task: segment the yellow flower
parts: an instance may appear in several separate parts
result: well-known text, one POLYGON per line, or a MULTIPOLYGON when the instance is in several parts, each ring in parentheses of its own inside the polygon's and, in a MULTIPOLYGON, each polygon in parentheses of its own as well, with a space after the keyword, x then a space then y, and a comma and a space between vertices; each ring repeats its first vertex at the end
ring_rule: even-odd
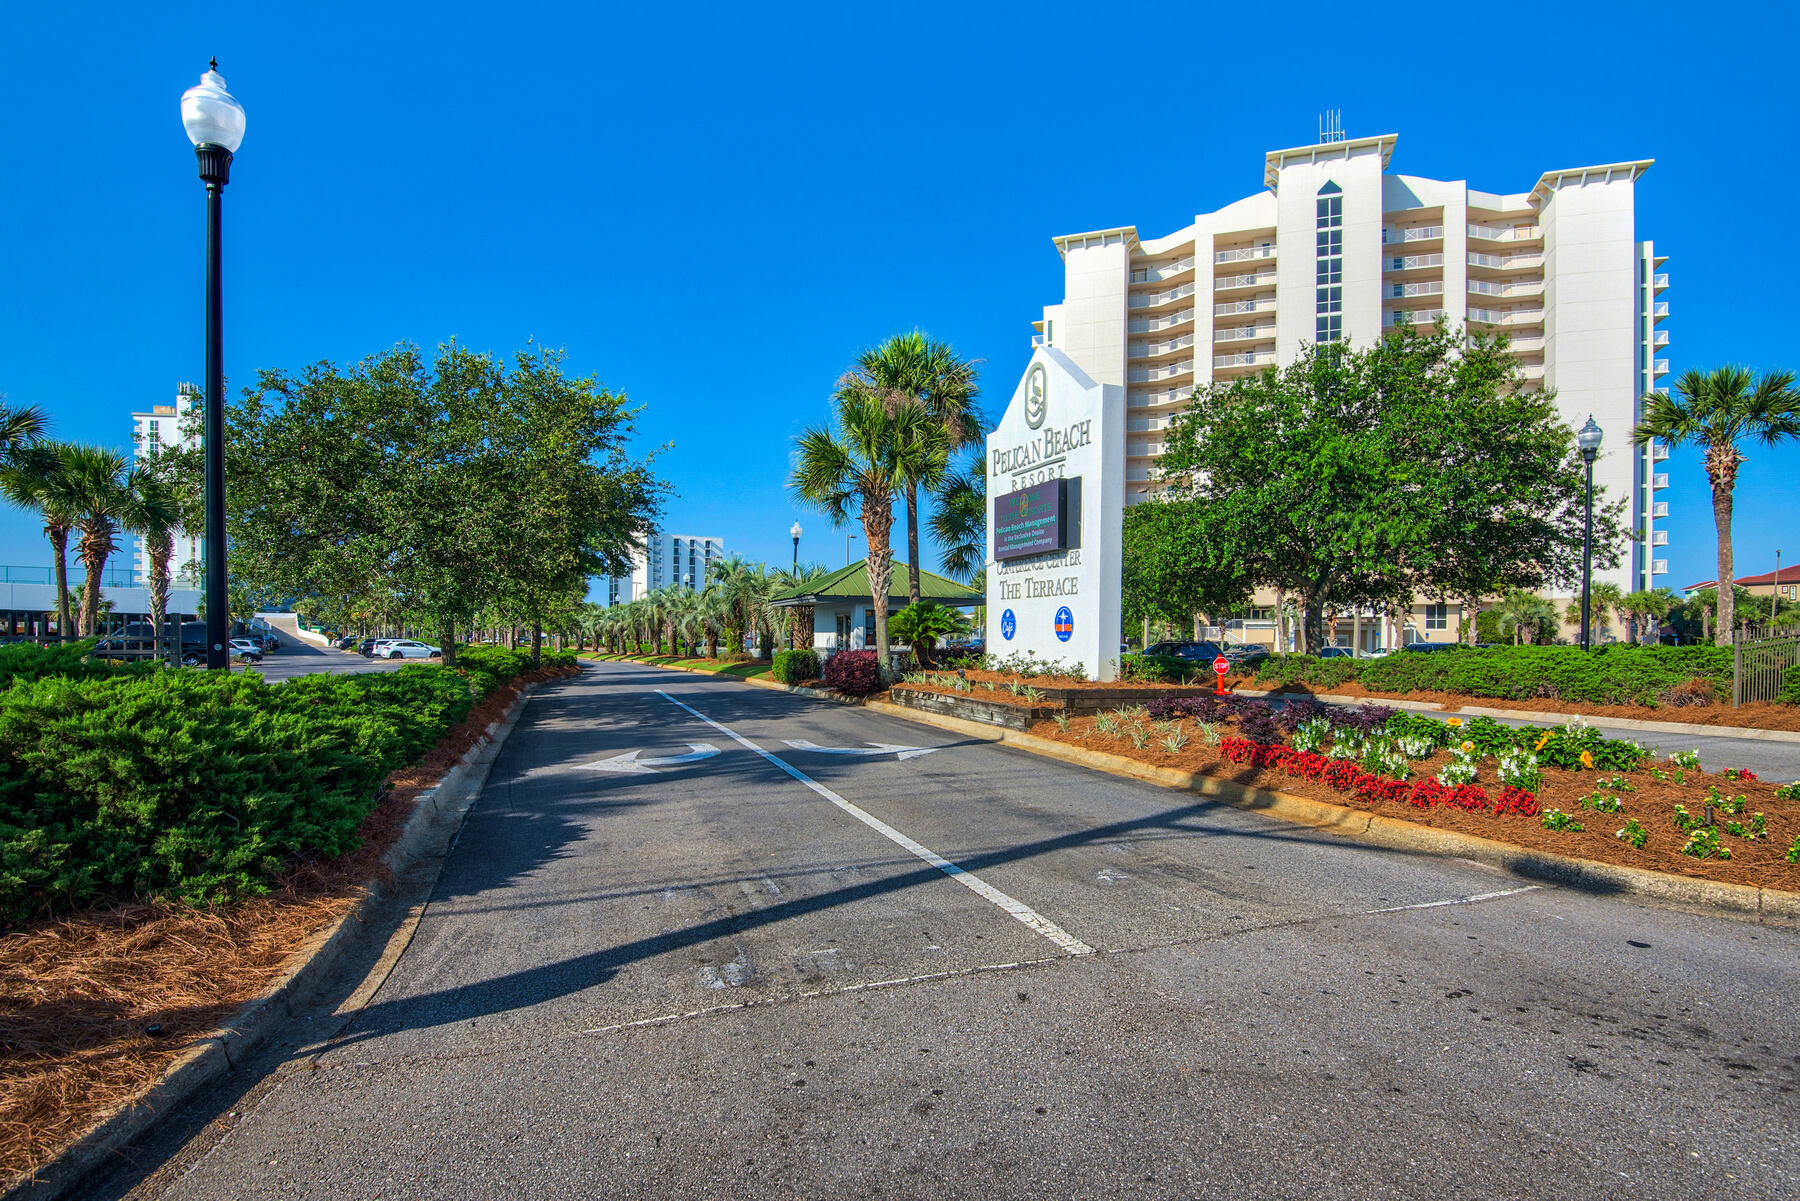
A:
POLYGON ((1580 761, 1584 767, 1591 769, 1594 767, 1594 761, 1591 752, 1587 751, 1583 751, 1580 756, 1580 761))
POLYGON ((1465 753, 1472 753, 1474 749, 1472 741, 1465 740, 1461 745, 1461 750, 1465 753))
POLYGON ((1550 733, 1546 730, 1534 746, 1534 751, 1541 751, 1549 739, 1550 733))
POLYGON ((1459 727, 1463 724, 1462 719, 1453 716, 1446 718, 1445 724, 1454 727, 1459 727))

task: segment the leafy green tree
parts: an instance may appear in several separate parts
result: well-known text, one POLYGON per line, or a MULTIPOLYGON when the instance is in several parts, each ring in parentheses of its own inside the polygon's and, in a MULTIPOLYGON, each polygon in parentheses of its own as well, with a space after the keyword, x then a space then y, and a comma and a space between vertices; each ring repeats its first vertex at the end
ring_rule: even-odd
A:
POLYGON ((871 586, 881 681, 890 680, 888 606, 891 583, 893 503, 911 477, 904 464, 908 453, 934 441, 948 442, 944 428, 919 403, 889 405, 887 396, 848 382, 838 390, 832 424, 813 426, 800 435, 789 486, 799 503, 826 513, 836 527, 854 514, 859 514, 868 550, 867 568, 871 586))
MULTIPOLYGON (((809 649, 813 646, 815 611, 811 605, 796 605, 786 608, 790 648, 809 649)), ((772 574, 775 593, 809 584, 830 573, 822 563, 804 563, 791 568, 776 568, 772 574)))
POLYGON ((959 611, 928 600, 911 603, 892 616, 890 626, 893 638, 912 646, 915 666, 928 670, 934 666, 933 654, 939 641, 963 635, 971 628, 968 619, 959 611))
MULTIPOLYGON (((1616 583, 1609 581, 1597 581, 1592 584, 1590 591, 1590 615, 1593 628, 1589 631, 1590 643, 1610 632, 1614 613, 1619 611, 1625 600, 1625 593, 1616 583)), ((1564 614, 1565 621, 1576 626, 1579 632, 1581 621, 1581 599, 1577 596, 1568 601, 1564 614)))
POLYGON ((1246 606, 1255 584, 1244 564, 1225 551, 1229 544, 1218 537, 1212 522, 1228 521, 1231 515, 1209 508, 1207 503, 1171 493, 1125 509, 1123 524, 1122 620, 1133 630, 1147 620, 1186 626, 1197 612, 1235 612, 1246 606))
MULTIPOLYGON (((1707 372, 1690 369, 1676 381, 1670 395, 1654 391, 1643 398, 1643 417, 1633 433, 1638 446, 1658 439, 1673 450, 1690 445, 1701 447, 1712 495, 1717 541, 1717 580, 1734 580, 1732 529, 1735 482, 1745 457, 1738 445, 1749 440, 1771 447, 1800 435, 1800 398, 1792 371, 1769 371, 1758 378, 1746 367, 1726 366, 1707 372)), ((1735 593, 1728 589, 1718 595, 1717 646, 1731 646, 1736 609, 1735 593)))
POLYGON ((1617 606, 1625 623, 1630 627, 1633 642, 1641 644, 1649 631, 1661 623, 1672 607, 1672 591, 1666 587, 1647 590, 1637 590, 1625 595, 1617 606))
MULTIPOLYGON (((1306 650, 1323 646, 1323 614, 1355 605, 1396 606, 1418 592, 1471 598, 1565 578, 1581 552, 1583 483, 1572 435, 1544 396, 1520 391, 1502 340, 1441 329, 1426 335, 1400 330, 1367 349, 1310 345, 1286 368, 1208 387, 1171 426, 1159 467, 1177 495, 1197 505, 1193 536, 1207 539, 1200 554, 1239 573, 1244 582, 1278 588, 1298 600, 1306 650)), ((1617 506, 1596 512, 1597 562, 1616 561, 1617 506)))
POLYGON ((1526 643, 1547 644, 1555 640, 1559 627, 1555 607, 1550 601, 1525 589, 1511 589, 1503 597, 1496 611, 1499 627, 1503 635, 1511 637, 1517 646, 1526 643))
POLYGON ((943 436, 917 437, 897 447, 896 466, 900 469, 908 552, 908 594, 911 604, 920 600, 919 492, 943 488, 950 474, 949 458, 959 450, 980 447, 985 423, 978 407, 978 375, 975 365, 958 357, 949 345, 916 331, 892 337, 860 356, 856 370, 839 387, 856 394, 880 396, 891 414, 913 404, 923 408, 943 436))

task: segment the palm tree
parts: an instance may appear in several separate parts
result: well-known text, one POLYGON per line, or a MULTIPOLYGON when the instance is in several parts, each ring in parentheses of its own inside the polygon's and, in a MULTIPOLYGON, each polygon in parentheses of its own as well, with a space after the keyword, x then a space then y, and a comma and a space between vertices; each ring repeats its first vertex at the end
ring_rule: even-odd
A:
MULTIPOLYGON (((1590 642, 1598 640, 1595 635, 1610 632, 1614 611, 1621 611, 1625 596, 1619 585, 1610 581, 1601 581, 1593 584, 1590 589, 1590 616, 1593 628, 1589 631, 1590 642)), ((1578 596, 1569 601, 1564 614, 1565 620, 1579 628, 1581 621, 1581 602, 1578 596)))
POLYGON ((150 622, 153 639, 160 639, 165 621, 170 580, 169 563, 172 556, 174 535, 181 529, 183 506, 180 490, 172 481, 152 471, 142 471, 133 474, 134 493, 126 517, 127 528, 144 537, 150 568, 149 591, 150 622))
POLYGON ((889 406, 886 396, 852 383, 839 389, 833 424, 810 427, 799 436, 796 464, 790 477, 790 488, 799 502, 829 516, 835 526, 844 523, 854 510, 860 517, 868 550, 867 567, 875 620, 880 675, 884 681, 890 677, 887 622, 892 556, 890 540, 894 500, 912 476, 900 463, 905 448, 949 441, 944 427, 916 402, 889 406))
POLYGON ((71 636, 72 625, 67 580, 68 543, 77 515, 67 484, 66 461, 75 447, 68 444, 40 444, 17 454, 0 469, 0 491, 10 503, 23 508, 36 510, 42 515, 44 532, 52 547, 54 576, 58 595, 59 639, 67 641, 71 636))
POLYGON ((116 452, 94 447, 76 446, 63 457, 63 488, 75 515, 75 529, 80 533, 77 550, 87 573, 82 592, 79 624, 84 637, 96 634, 101 597, 100 592, 105 563, 117 547, 115 539, 122 525, 128 524, 136 510, 135 492, 139 473, 128 471, 125 459, 116 452))
POLYGON ((1649 628, 1660 623, 1669 611, 1672 601, 1672 593, 1667 587, 1633 591, 1622 598, 1619 608, 1623 620, 1632 627, 1634 642, 1641 644, 1649 628))
POLYGON ((1725 366, 1708 373, 1690 369, 1677 380, 1671 394, 1653 392, 1644 397, 1644 416, 1632 435, 1636 445, 1659 440, 1672 449, 1692 444, 1704 450, 1704 464, 1712 491, 1715 524, 1717 532, 1718 608, 1717 646, 1730 646, 1734 624, 1732 514, 1736 476, 1745 457, 1737 445, 1747 439, 1769 446, 1800 435, 1800 393, 1795 390, 1793 372, 1772 370, 1757 378, 1747 367, 1725 366))
POLYGON ((724 625, 728 651, 734 654, 745 653, 746 635, 757 630, 762 603, 770 593, 770 581, 764 566, 735 553, 710 564, 707 591, 716 593, 722 600, 725 611, 724 625))
POLYGON ((985 568, 987 547, 987 505, 985 464, 977 460, 968 470, 952 473, 946 477, 937 494, 937 506, 930 523, 931 532, 943 548, 942 562, 946 573, 959 581, 972 584, 985 568))
MULTIPOLYGON (((813 646, 814 610, 811 605, 796 605, 787 607, 788 634, 791 648, 809 649, 813 646)), ((771 575, 775 591, 780 592, 803 586, 829 574, 829 569, 819 563, 806 563, 787 569, 776 568, 771 575)))
POLYGON ((920 404, 945 436, 902 448, 896 464, 902 469, 908 556, 908 594, 911 604, 920 600, 919 489, 938 489, 946 477, 950 456, 960 449, 980 445, 984 423, 977 407, 978 374, 973 363, 960 359, 949 345, 917 331, 895 336, 859 357, 857 369, 842 385, 879 394, 891 413, 908 404, 920 404))

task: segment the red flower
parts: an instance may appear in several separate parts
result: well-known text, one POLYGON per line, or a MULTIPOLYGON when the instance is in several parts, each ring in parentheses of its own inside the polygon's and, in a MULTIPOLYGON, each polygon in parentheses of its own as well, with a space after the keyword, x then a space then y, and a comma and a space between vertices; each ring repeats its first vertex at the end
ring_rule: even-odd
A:
POLYGON ((1539 812, 1537 798, 1533 793, 1517 787, 1509 786, 1502 789, 1499 798, 1494 802, 1493 811, 1497 814, 1516 814, 1522 816, 1534 816, 1539 812))

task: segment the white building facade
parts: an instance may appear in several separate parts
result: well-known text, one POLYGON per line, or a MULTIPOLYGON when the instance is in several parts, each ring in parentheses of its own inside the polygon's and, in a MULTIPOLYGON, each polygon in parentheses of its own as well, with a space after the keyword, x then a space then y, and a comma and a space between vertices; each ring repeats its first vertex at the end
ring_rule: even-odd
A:
MULTIPOLYGON (((138 462, 148 461, 158 453, 174 449, 198 447, 202 438, 196 420, 203 409, 203 397, 197 385, 182 382, 172 405, 155 405, 149 412, 133 412, 133 455, 138 462)), ((203 531, 181 531, 175 533, 169 569, 171 579, 198 582, 203 558, 203 531)), ((138 580, 147 580, 151 574, 147 544, 140 535, 133 538, 133 570, 138 580)))
POLYGON ((673 585, 689 591, 700 591, 705 588, 713 563, 723 558, 725 553, 722 539, 710 536, 666 535, 659 529, 650 534, 643 549, 634 555, 631 575, 609 578, 607 590, 609 605, 626 603, 640 598, 655 590, 673 585))
POLYGON ((1171 418, 1188 408, 1196 389, 1292 362, 1307 342, 1345 339, 1365 347, 1399 325, 1447 320, 1452 327, 1506 332, 1527 386, 1553 389, 1562 419, 1578 429, 1591 413, 1605 436, 1595 471, 1596 499, 1628 498, 1628 520, 1644 537, 1621 548, 1620 568, 1595 574, 1629 591, 1665 583, 1666 447, 1631 445, 1642 395, 1660 387, 1667 372, 1663 259, 1634 229, 1634 189, 1649 160, 1545 172, 1527 192, 1487 193, 1453 182, 1389 173, 1397 134, 1268 152, 1262 191, 1195 219, 1192 225, 1162 238, 1144 240, 1129 226, 1055 238, 1065 265, 1065 298, 1045 308, 1032 343, 1061 349, 1098 383, 1126 387, 1126 484, 1128 505, 1156 491, 1155 460, 1171 418))

